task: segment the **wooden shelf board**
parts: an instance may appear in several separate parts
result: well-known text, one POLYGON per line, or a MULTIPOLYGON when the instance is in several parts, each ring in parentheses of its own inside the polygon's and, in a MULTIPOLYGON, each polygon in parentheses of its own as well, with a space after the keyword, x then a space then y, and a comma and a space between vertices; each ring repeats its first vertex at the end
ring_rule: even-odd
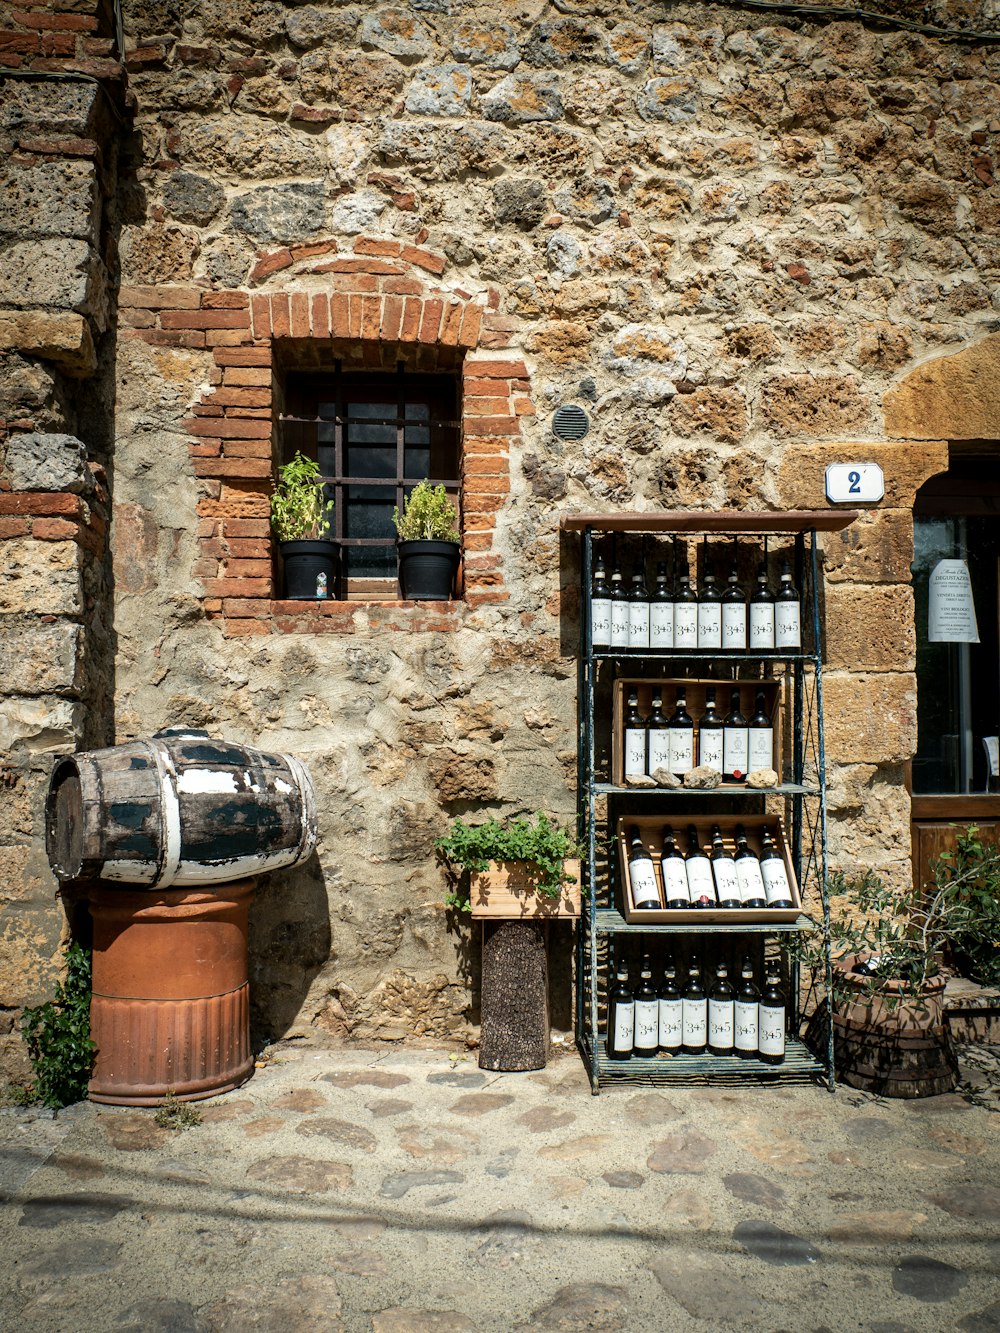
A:
POLYGON ((811 531, 839 531, 850 525, 860 514, 857 510, 783 511, 695 511, 672 511, 563 514, 560 519, 560 529, 569 532, 583 531, 588 528, 610 532, 686 533, 740 535, 793 534, 811 531))

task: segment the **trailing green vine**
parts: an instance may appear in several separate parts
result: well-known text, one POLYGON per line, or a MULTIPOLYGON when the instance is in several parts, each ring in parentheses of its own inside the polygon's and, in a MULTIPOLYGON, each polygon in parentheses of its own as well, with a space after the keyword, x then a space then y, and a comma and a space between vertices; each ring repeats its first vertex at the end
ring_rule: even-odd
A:
MULTIPOLYGON (((559 898, 564 884, 574 878, 565 870, 565 860, 580 854, 577 845, 570 835, 542 812, 537 812, 534 822, 523 817, 502 824, 491 816, 481 824, 469 825, 460 819, 454 821, 447 836, 437 840, 435 847, 448 861, 465 872, 484 872, 492 861, 532 862, 538 872, 536 890, 540 897, 555 900, 559 898)), ((449 893, 446 898, 447 905, 458 910, 470 910, 467 881, 461 891, 449 893)))
POLYGON ((74 941, 65 948, 66 976, 57 986, 53 1000, 39 1006, 25 1009, 22 1020, 22 1033, 27 1046, 35 1076, 34 1097, 44 1105, 57 1109, 85 1099, 96 1045, 90 1038, 91 954, 74 941))

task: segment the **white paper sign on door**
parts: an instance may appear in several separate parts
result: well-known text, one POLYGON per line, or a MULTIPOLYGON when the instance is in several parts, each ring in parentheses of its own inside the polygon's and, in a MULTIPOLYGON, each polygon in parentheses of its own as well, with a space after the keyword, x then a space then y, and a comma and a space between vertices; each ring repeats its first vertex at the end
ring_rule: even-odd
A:
POLYGON ((938 562, 930 576, 929 597, 928 642, 980 643, 968 563, 963 559, 945 559, 938 562))

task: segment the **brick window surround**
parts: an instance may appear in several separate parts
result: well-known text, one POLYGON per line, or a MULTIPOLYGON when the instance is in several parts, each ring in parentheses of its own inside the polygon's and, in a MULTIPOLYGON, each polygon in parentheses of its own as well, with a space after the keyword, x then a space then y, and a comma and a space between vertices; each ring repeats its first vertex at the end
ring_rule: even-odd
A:
POLYGON ((533 414, 526 366, 509 346, 513 321, 499 312, 498 292, 477 294, 433 285, 447 264, 443 256, 400 241, 359 236, 350 256, 339 256, 334 240, 260 256, 251 276, 268 284, 266 289, 219 290, 192 286, 122 287, 119 306, 125 336, 161 346, 211 350, 210 389, 192 406, 183 426, 189 434, 191 465, 202 489, 197 508, 198 558, 193 572, 204 588, 204 610, 229 636, 287 633, 353 633, 357 627, 432 630, 453 628, 478 606, 507 601, 501 555, 493 548, 497 517, 509 493, 509 449, 520 432, 520 416, 533 414), (403 601, 282 601, 275 598, 268 500, 274 455, 275 369, 284 364, 300 369, 326 365, 335 357, 360 369, 377 369, 402 360, 416 371, 452 366, 459 355, 464 596, 460 602, 410 603, 403 601))

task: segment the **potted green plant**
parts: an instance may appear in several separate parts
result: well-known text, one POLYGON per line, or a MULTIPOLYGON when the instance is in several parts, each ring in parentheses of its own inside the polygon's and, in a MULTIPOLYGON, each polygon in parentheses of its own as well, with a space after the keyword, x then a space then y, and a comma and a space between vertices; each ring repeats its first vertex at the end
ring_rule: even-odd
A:
POLYGON ((292 459, 278 468, 275 486, 270 499, 270 521, 282 555, 285 597, 297 600, 322 599, 333 595, 337 561, 337 546, 329 536, 331 515, 335 504, 324 495, 323 482, 318 463, 297 451, 292 459))
MULTIPOLYGON (((963 865, 948 854, 933 865, 934 885, 890 887, 870 869, 852 878, 836 872, 827 884, 840 909, 829 925, 832 965, 827 1003, 815 1014, 809 1030, 813 1040, 821 1040, 832 1020, 835 1062, 839 1076, 845 1083, 887 1096, 917 1097, 951 1090, 957 1078, 957 1062, 945 1021, 943 951, 958 942, 996 949, 1000 909, 992 897, 980 895, 975 886, 988 874, 1000 877, 1000 854, 994 848, 991 856, 963 865)), ((792 938, 788 950, 822 982, 826 979, 826 953, 822 929, 792 938)))
POLYGON ((462 911, 471 911, 472 916, 511 919, 579 916, 581 899, 579 848, 569 833, 540 811, 532 819, 519 817, 502 823, 491 816, 480 824, 468 824, 458 818, 451 824, 448 834, 436 841, 436 848, 451 870, 453 887, 446 900, 448 905, 462 911))
POLYGON ((433 487, 428 480, 422 480, 405 499, 403 512, 394 506, 393 519, 397 532, 400 581, 404 598, 418 600, 449 600, 460 554, 460 535, 456 526, 456 510, 443 485, 433 487))

